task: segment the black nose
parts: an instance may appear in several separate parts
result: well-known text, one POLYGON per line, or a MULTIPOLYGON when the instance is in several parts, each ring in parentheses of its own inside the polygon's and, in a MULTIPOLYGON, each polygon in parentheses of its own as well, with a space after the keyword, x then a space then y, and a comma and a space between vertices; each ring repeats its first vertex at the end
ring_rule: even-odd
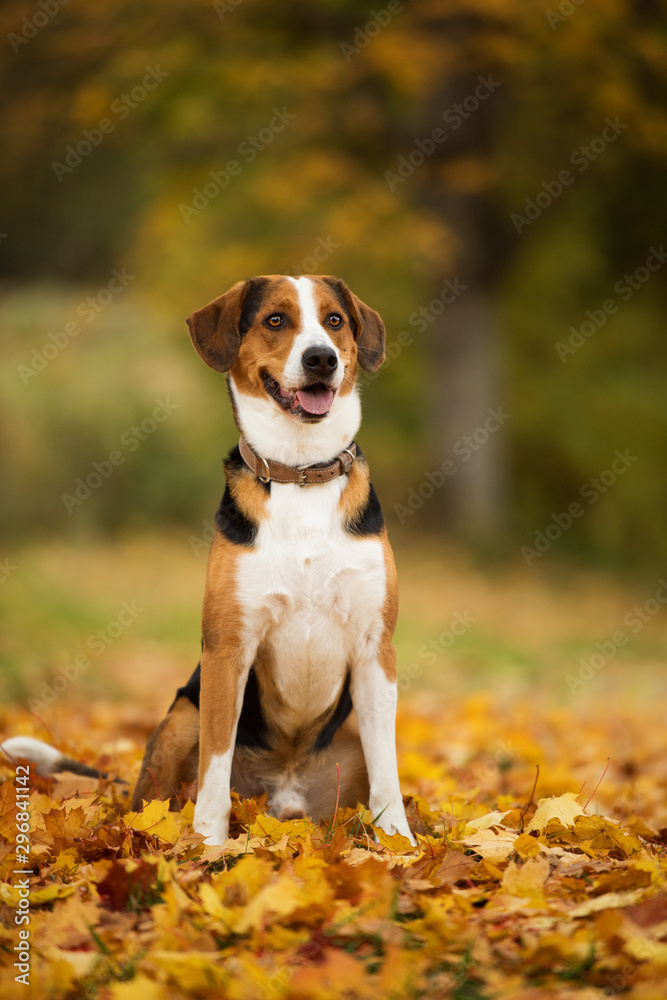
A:
POLYGON ((332 375, 338 366, 338 362, 336 354, 334 350, 324 345, 320 346, 312 346, 306 349, 302 356, 302 361, 304 368, 322 378, 332 375))

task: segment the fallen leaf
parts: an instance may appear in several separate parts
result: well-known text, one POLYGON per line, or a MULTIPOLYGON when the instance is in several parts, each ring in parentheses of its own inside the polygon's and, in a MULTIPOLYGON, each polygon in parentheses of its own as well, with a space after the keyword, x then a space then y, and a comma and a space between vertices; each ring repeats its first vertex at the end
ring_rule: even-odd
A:
POLYGON ((169 800, 162 801, 155 799, 150 802, 138 813, 128 812, 123 819, 125 826, 133 830, 146 833, 153 837, 158 838, 169 844, 175 844, 181 832, 181 821, 178 814, 169 811, 169 800))
POLYGON ((558 820, 561 825, 566 828, 573 826, 577 817, 584 815, 584 811, 578 803, 574 793, 569 792, 557 797, 539 799, 537 810, 530 824, 526 830, 527 834, 533 831, 542 832, 551 820, 558 820))
POLYGON ((544 901, 543 888, 549 873, 550 868, 548 860, 543 857, 529 859, 520 865, 513 860, 505 871, 502 880, 501 887, 511 895, 527 898, 536 901, 544 901))

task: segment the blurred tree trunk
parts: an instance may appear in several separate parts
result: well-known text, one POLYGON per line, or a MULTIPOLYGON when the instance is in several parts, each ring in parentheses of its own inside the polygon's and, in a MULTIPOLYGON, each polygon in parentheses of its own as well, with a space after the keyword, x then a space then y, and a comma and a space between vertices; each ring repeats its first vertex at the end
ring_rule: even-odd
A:
POLYGON ((434 365, 432 374, 433 452, 437 461, 453 460, 457 470, 439 493, 442 518, 447 531, 489 539, 501 529, 504 518, 506 483, 506 458, 505 437, 502 428, 493 430, 499 422, 491 414, 507 413, 499 383, 498 361, 500 333, 492 297, 478 284, 470 283, 463 294, 446 308, 434 325, 431 355, 434 365))
MULTIPOLYGON (((502 334, 496 306, 495 285, 509 257, 511 235, 501 223, 479 179, 489 161, 501 95, 493 95, 473 112, 458 131, 451 132, 442 148, 443 163, 453 165, 458 181, 436 191, 422 191, 424 201, 443 218, 456 240, 455 260, 450 274, 440 276, 435 296, 441 295, 445 278, 463 290, 430 325, 431 399, 432 452, 436 461, 453 460, 457 469, 437 495, 440 521, 447 531, 478 540, 491 540, 501 531, 505 517, 507 484, 507 431, 493 419, 499 408, 508 413, 501 374, 502 334)), ((439 96, 440 108, 452 107, 474 92, 480 78, 471 74, 448 81, 439 96)))

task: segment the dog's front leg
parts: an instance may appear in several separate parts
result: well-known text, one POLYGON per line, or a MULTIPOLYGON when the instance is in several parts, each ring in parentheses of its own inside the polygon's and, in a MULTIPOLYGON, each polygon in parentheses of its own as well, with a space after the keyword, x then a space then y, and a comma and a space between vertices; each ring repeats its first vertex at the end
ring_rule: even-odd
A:
POLYGON ((230 778, 238 723, 241 712, 247 678, 252 661, 252 653, 236 648, 223 637, 219 637, 208 647, 205 640, 201 661, 200 742, 198 793, 194 817, 194 830, 205 837, 205 844, 213 846, 221 846, 228 837, 229 816, 231 811, 230 778))
POLYGON ((399 784, 396 749, 395 726, 397 698, 396 665, 396 652, 390 641, 385 643, 375 656, 362 657, 352 668, 351 694, 358 721, 359 731, 367 767, 370 789, 369 808, 378 825, 389 834, 399 833, 409 839, 412 844, 416 843, 408 825, 399 784))

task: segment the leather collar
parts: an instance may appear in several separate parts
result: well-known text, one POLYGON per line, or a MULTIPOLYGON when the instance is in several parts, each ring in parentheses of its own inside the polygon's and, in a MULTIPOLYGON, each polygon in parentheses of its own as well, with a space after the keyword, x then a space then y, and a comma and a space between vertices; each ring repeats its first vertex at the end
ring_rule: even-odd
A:
POLYGON ((261 482, 293 483, 304 486, 330 482, 340 476, 349 473, 356 457, 356 445, 353 441, 348 448, 341 452, 330 465, 322 466, 307 465, 296 467, 287 466, 275 461, 263 459, 253 451, 244 435, 241 435, 239 446, 241 456, 246 465, 261 482))

